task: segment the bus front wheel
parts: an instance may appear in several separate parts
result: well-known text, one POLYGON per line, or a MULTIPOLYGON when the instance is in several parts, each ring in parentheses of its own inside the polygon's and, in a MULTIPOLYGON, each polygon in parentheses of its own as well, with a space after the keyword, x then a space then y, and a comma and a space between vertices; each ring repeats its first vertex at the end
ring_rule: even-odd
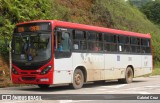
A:
POLYGON ((84 82, 84 77, 83 73, 80 69, 76 69, 74 72, 73 77, 73 82, 70 86, 75 89, 79 89, 83 86, 84 82))
POLYGON ((127 83, 128 84, 132 82, 133 80, 133 71, 131 67, 127 67, 125 74, 125 78, 123 79, 118 79, 118 82, 121 83, 127 83))
POLYGON ((50 85, 46 84, 38 84, 38 87, 42 89, 46 89, 49 88, 50 85))

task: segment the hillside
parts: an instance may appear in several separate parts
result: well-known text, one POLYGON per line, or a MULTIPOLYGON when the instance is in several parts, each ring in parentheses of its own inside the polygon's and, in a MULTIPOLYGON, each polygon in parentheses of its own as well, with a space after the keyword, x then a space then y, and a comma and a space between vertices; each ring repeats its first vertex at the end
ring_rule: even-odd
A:
POLYGON ((151 1, 155 1, 153 0, 127 0, 129 1, 134 5, 137 7, 140 7, 151 1))
POLYGON ((136 7, 130 5, 126 2, 123 1, 125 0, 81 0, 83 1, 75 0, 33 0, 29 2, 28 1, 6 0, 0 0, 0 16, 0 26, 1 32, 0 30, 0 35, 1 41, 4 40, 4 37, 10 40, 15 24, 19 22, 34 20, 39 19, 56 19, 60 20, 73 22, 86 24, 113 28, 118 29, 126 30, 143 33, 150 33, 152 36, 152 43, 154 47, 154 60, 158 63, 160 60, 160 56, 159 43, 160 39, 159 35, 160 29, 154 24, 149 21, 146 16, 139 11, 136 7))
POLYGON ((53 3, 53 11, 54 19, 62 20, 67 21, 92 25, 107 27, 118 29, 131 31, 143 33, 150 33, 152 36, 152 44, 154 48, 154 58, 156 65, 159 63, 160 59, 160 53, 159 46, 160 42, 160 37, 158 36, 160 32, 160 30, 157 26, 147 19, 148 18, 135 7, 128 4, 122 0, 85 0, 81 1, 77 0, 64 0, 58 1, 60 0, 55 0, 53 3))

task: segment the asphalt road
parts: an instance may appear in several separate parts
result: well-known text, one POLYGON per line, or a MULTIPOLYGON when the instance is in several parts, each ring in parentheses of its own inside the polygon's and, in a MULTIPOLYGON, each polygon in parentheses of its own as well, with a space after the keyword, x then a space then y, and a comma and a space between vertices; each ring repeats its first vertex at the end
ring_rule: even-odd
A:
MULTIPOLYGON (((75 90, 70 88, 68 85, 64 85, 52 86, 49 88, 45 90, 39 89, 38 86, 33 85, 33 86, 14 87, 0 88, 0 94, 15 94, 22 95, 20 94, 27 95, 31 95, 35 94, 37 95, 46 94, 48 95, 43 95, 43 98, 41 99, 46 99, 48 100, 37 101, 33 101, 37 103, 46 102, 46 103, 51 102, 53 103, 53 101, 50 101, 50 99, 66 99, 64 100, 54 100, 54 102, 58 103, 69 103, 73 102, 78 103, 76 102, 85 103, 99 103, 106 102, 106 98, 107 99, 107 103, 111 103, 115 102, 114 100, 118 101, 123 101, 123 103, 126 103, 126 100, 130 98, 135 97, 134 94, 141 96, 142 95, 153 96, 151 95, 155 96, 155 99, 156 99, 157 95, 152 95, 155 94, 160 94, 160 76, 152 76, 148 77, 142 77, 134 78, 134 79, 133 83, 129 84, 120 84, 116 81, 107 81, 104 83, 89 83, 84 85, 82 89, 75 90), (83 100, 76 100, 80 98, 81 99, 85 99, 83 100), (87 95, 90 100, 86 100, 87 99, 87 95), (101 101, 97 101, 98 99, 102 99, 101 101), (129 95, 129 94, 133 94, 134 95, 129 95), (73 100, 68 100, 68 99, 72 99, 73 100), (122 100, 118 100, 118 99, 120 99, 122 100), (119 94, 117 95, 114 94, 119 94)), ((155 103, 153 102, 158 103, 160 99, 160 97, 159 95, 159 100, 150 100, 135 100, 130 103, 136 103, 139 101, 142 103, 148 103, 150 102, 155 103)), ((24 102, 28 103, 29 102, 34 102, 32 101, 24 101, 19 100, 13 102, 24 102)), ((0 102, 4 102, 6 103, 7 101, 2 100, 0 102)))

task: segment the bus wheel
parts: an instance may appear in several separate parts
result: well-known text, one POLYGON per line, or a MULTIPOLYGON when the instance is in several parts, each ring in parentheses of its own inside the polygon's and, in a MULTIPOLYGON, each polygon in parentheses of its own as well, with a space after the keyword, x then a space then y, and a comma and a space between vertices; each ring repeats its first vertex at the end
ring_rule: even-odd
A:
POLYGON ((50 88, 48 87, 51 85, 46 84, 38 84, 39 88, 44 89, 50 88))
POLYGON ((73 77, 73 84, 72 82, 71 87, 75 89, 79 89, 83 86, 84 82, 84 77, 83 73, 80 69, 76 69, 74 72, 73 77))
POLYGON ((131 67, 127 67, 125 75, 125 78, 123 79, 118 79, 118 82, 121 83, 127 83, 128 84, 132 82, 133 80, 133 71, 131 67))

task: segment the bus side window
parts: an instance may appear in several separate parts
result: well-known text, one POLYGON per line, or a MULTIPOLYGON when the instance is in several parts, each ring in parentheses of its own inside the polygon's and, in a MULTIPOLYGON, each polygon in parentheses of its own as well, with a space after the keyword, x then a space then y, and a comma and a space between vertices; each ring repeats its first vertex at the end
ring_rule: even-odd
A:
POLYGON ((103 46, 102 33, 94 32, 88 32, 88 50, 95 52, 99 52, 103 50, 103 46))
POLYGON ((151 53, 150 40, 148 39, 141 39, 141 53, 151 53))
POLYGON ((119 50, 119 52, 126 52, 124 53, 130 52, 130 44, 129 37, 125 36, 118 36, 119 50))
POLYGON ((61 47, 63 51, 70 51, 70 37, 69 33, 65 32, 63 32, 62 35, 61 47))
POLYGON ((55 57, 56 59, 63 58, 69 58, 71 55, 71 44, 70 33, 69 33, 65 31, 60 31, 59 33, 58 31, 55 37, 55 57))
POLYGON ((60 51, 64 50, 62 48, 62 42, 63 38, 62 37, 62 32, 57 32, 57 34, 55 40, 56 41, 55 45, 55 49, 59 51, 60 51))
POLYGON ((116 52, 117 50, 117 36, 114 34, 105 33, 104 36, 104 50, 110 52, 116 52))
POLYGON ((131 40, 130 44, 131 42, 131 52, 134 53, 140 53, 140 38, 135 37, 131 37, 130 41, 131 40))
POLYGON ((54 39, 55 41, 55 50, 60 51, 60 52, 63 51, 70 51, 70 45, 69 40, 70 42, 70 37, 69 33, 65 32, 57 32, 57 34, 54 39))
POLYGON ((74 30, 73 33, 73 49, 76 50, 86 50, 86 44, 87 46, 86 41, 86 35, 85 31, 78 30, 74 30))

